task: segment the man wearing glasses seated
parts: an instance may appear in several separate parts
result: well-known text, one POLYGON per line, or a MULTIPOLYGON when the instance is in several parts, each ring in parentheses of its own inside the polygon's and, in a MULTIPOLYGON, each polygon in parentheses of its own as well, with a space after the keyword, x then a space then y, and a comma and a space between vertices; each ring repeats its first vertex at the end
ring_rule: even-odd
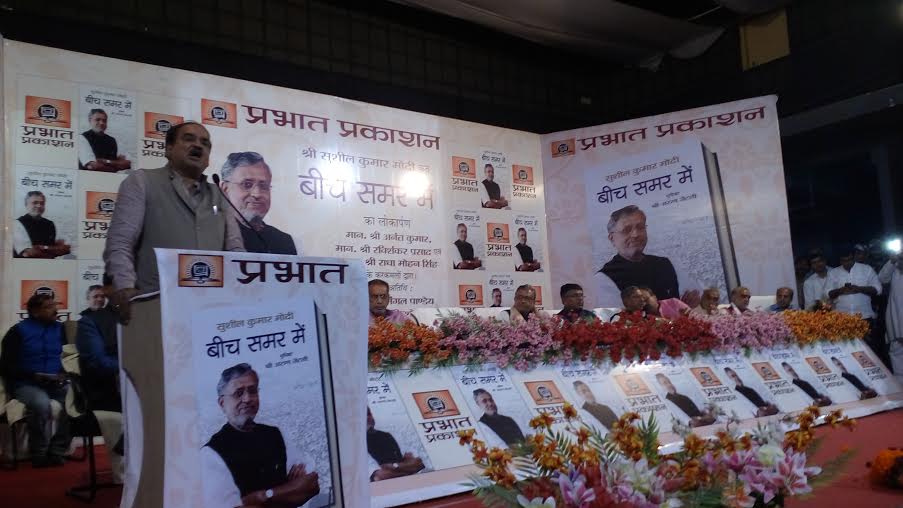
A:
POLYGON ((270 168, 258 152, 237 152, 229 154, 221 170, 221 188, 228 198, 238 209, 245 221, 238 220, 246 251, 250 252, 294 255, 298 254, 293 238, 288 234, 264 222, 264 218, 270 209, 271 201, 271 186, 272 176, 270 168))

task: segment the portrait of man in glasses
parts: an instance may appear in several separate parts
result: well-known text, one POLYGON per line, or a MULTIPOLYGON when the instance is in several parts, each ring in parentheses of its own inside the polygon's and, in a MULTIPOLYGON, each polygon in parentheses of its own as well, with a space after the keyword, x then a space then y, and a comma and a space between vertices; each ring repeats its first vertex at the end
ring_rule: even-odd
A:
POLYGON ((630 205, 613 212, 607 224, 608 239, 616 250, 615 254, 598 272, 596 276, 601 306, 620 306, 620 291, 629 286, 649 287, 659 301, 675 298, 679 298, 692 307, 699 303, 700 291, 688 277, 678 272, 668 257, 652 255, 644 252, 648 241, 646 215, 637 205, 630 205))
POLYGON ((229 154, 220 171, 222 190, 248 223, 238 220, 246 251, 251 252, 298 255, 294 240, 290 235, 264 222, 271 205, 272 175, 270 168, 258 152, 238 152, 229 154))

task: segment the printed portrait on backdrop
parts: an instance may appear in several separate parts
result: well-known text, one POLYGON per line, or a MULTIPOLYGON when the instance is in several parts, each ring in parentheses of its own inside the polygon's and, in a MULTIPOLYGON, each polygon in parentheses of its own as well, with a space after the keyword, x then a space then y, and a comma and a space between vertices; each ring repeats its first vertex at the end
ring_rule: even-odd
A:
POLYGON ((491 393, 483 388, 476 388, 472 393, 475 404, 480 409, 473 414, 480 415, 477 419, 478 427, 483 433, 489 443, 495 443, 489 446, 496 446, 501 443, 504 448, 514 446, 524 441, 524 431, 515 419, 502 413, 499 409, 491 393))
POLYGON ((537 198, 537 194, 533 172, 533 167, 529 166, 514 164, 512 167, 513 198, 519 199, 532 200, 537 198))
POLYGON ((480 215, 476 212, 465 210, 456 210, 454 216, 455 223, 454 235, 455 241, 450 249, 452 260, 452 268, 459 270, 469 270, 484 269, 482 257, 484 257, 482 235, 480 229, 480 215))
MULTIPOLYGON (((812 382, 803 379, 794 367, 788 361, 782 361, 781 367, 791 379, 791 383, 808 396, 812 404, 822 407, 830 405, 833 403, 830 397, 825 393, 821 387, 817 388, 813 385, 816 381, 812 380, 812 382)), ((764 379, 769 380, 766 376, 768 376, 772 379, 781 379, 779 375, 770 369, 770 364, 756 366, 756 370, 764 379)))
MULTIPOLYGON (((860 392, 860 400, 877 397, 878 393, 873 387, 869 386, 865 383, 857 376, 849 372, 842 360, 835 356, 830 357, 831 361, 841 373, 841 377, 854 387, 860 392)), ((851 353, 863 368, 872 368, 876 365, 862 352, 851 353), (857 353, 861 356, 856 357, 857 353)))
MULTIPOLYGON (((667 374, 663 372, 657 372, 654 377, 658 385, 665 393, 665 399, 678 409, 680 413, 672 412, 679 420, 684 421, 689 417, 688 423, 692 428, 714 424, 716 419, 706 406, 701 404, 702 400, 701 395, 698 400, 694 400, 695 393, 690 393, 690 387, 689 383, 680 382, 680 391, 675 384, 675 380, 683 381, 681 376, 677 374, 667 374)), ((700 370, 697 375, 708 378, 712 371, 700 370)))
POLYGON ((367 431, 368 473, 371 482, 379 481, 431 471, 432 465, 400 398, 400 394, 389 374, 382 372, 370 372, 368 378, 367 397, 368 401, 367 416, 367 431))
POLYGON ((510 307, 513 303, 515 291, 515 280, 511 274, 502 274, 496 273, 490 275, 487 282, 487 287, 489 291, 488 307, 510 307))
POLYGON ((777 414, 780 410, 777 405, 763 398, 768 395, 765 390, 759 389, 749 385, 743 380, 736 370, 730 367, 726 367, 722 370, 729 380, 734 383, 734 390, 755 407, 755 416, 759 417, 777 414))
POLYGON ((539 381, 529 381, 524 383, 525 387, 530 394, 535 404, 540 405, 558 404, 566 402, 555 384, 553 380, 541 380, 539 381))
MULTIPOLYGON (((331 448, 330 430, 327 423, 321 347, 326 334, 320 332, 315 305, 310 297, 302 297, 280 310, 259 306, 244 307, 238 315, 235 308, 218 308, 199 313, 193 321, 193 355, 200 423, 199 429, 202 489, 205 508, 230 508, 234 506, 272 504, 310 508, 334 506, 339 479, 334 476, 332 456, 338 451, 331 448)), ((216 277, 223 267, 211 267, 204 276, 216 277)), ((198 256, 180 256, 180 262, 198 256)), ((193 287, 198 282, 184 281, 186 286, 193 287)), ((215 283, 199 287, 218 287, 215 283)))
POLYGON ((689 139, 679 144, 670 144, 649 152, 615 161, 585 172, 587 216, 594 218, 590 224, 598 305, 605 307, 617 307, 620 303, 619 292, 629 286, 649 286, 659 300, 677 298, 693 308, 698 304, 704 287, 725 288, 726 277, 734 272, 732 244, 727 229, 721 232, 716 225, 722 218, 720 186, 710 187, 709 181, 718 176, 717 159, 697 140, 689 139))
POLYGON ((483 178, 479 185, 481 204, 483 208, 502 209, 510 209, 508 197, 511 195, 503 191, 496 179, 496 167, 492 164, 488 163, 483 166, 483 178))
POLYGON ((453 366, 452 371, 456 384, 464 396, 477 424, 477 432, 489 447, 508 448, 524 442, 525 431, 529 430, 530 411, 514 387, 507 373, 493 364, 485 364, 478 366, 453 366))
POLYGON ((517 215, 511 228, 515 233, 517 242, 514 246, 513 258, 515 271, 526 272, 539 272, 543 271, 542 261, 543 257, 543 251, 541 243, 541 231, 538 217, 534 216, 521 215, 517 215))
POLYGON ((19 76, 17 81, 23 114, 19 122, 15 122, 15 136, 10 140, 15 152, 16 164, 73 169, 76 162, 77 122, 73 123, 73 100, 75 100, 77 85, 63 81, 42 79, 31 76, 19 76))
POLYGON ((220 169, 221 188, 242 217, 238 220, 245 248, 249 252, 298 255, 294 240, 290 235, 271 225, 263 222, 271 207, 272 172, 268 164, 258 152, 231 152, 220 169))
POLYGON ((585 382, 581 380, 575 380, 573 383, 573 389, 582 402, 580 408, 588 414, 597 422, 609 431, 618 419, 617 413, 609 406, 603 403, 599 403, 595 395, 589 385, 585 382))
POLYGON ((80 133, 77 137, 78 157, 78 169, 111 173, 132 169, 133 162, 137 160, 137 146, 136 107, 134 94, 126 91, 105 88, 95 85, 81 85, 80 90, 80 99, 78 111, 80 133))
POLYGON ((463 284, 458 286, 458 306, 467 308, 484 306, 483 288, 482 285, 476 284, 463 284))
POLYGON ((73 175, 66 170, 42 170, 35 168, 20 166, 17 170, 15 213, 18 217, 12 222, 13 236, 13 258, 54 259, 58 258, 75 259, 74 250, 77 214, 73 186, 73 175))

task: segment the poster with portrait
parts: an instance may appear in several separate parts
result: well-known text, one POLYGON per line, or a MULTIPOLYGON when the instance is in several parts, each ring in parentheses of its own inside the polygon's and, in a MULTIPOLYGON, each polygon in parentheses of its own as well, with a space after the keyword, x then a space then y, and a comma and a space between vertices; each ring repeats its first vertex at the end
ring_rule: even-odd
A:
POLYGON ((486 240, 486 255, 487 261, 490 261, 497 265, 499 260, 508 261, 512 260, 511 229, 509 223, 487 221, 485 230, 486 240))
MULTIPOLYGON (((647 364, 648 369, 644 374, 650 385, 664 400, 668 410, 676 421, 683 425, 687 425, 691 427, 702 427, 714 424, 716 420, 714 414, 708 406, 707 398, 694 380, 694 376, 688 368, 685 359, 675 359, 664 357, 659 361, 647 364)), ((665 429, 672 428, 674 420, 660 420, 665 429)))
POLYGON ((863 387, 867 389, 871 388, 880 395, 886 395, 903 391, 900 383, 887 369, 870 348, 860 339, 842 343, 842 345, 849 358, 834 355, 837 360, 831 359, 840 371, 849 375, 843 377, 855 385, 852 375, 856 376, 863 386, 858 388, 861 392, 863 387))
POLYGON ((539 217, 531 215, 517 214, 514 218, 510 230, 513 236, 512 240, 514 247, 512 251, 514 270, 521 272, 542 272, 546 261, 541 242, 541 225, 539 217))
POLYGON ((511 307, 514 302, 514 297, 516 286, 516 282, 513 275, 502 273, 491 273, 488 278, 486 286, 488 292, 486 306, 489 307, 511 307))
POLYGON ((488 149, 483 149, 478 162, 479 170, 477 176, 481 208, 505 210, 510 210, 510 203, 512 198, 511 187, 510 170, 506 155, 502 152, 488 149))
POLYGON ((562 383, 553 367, 539 367, 528 372, 514 371, 510 372, 514 384, 530 411, 532 416, 547 414, 553 418, 552 430, 556 432, 564 432, 567 425, 563 410, 564 404, 568 402, 574 405, 574 401, 567 399, 562 387, 562 383))
MULTIPOLYGON (((736 392, 734 388, 736 384, 722 368, 713 362, 711 357, 704 356, 687 362, 687 367, 690 374, 709 404, 717 406, 727 414, 735 413, 741 417, 750 417, 751 408, 748 398, 736 392)), ((763 392, 765 387, 759 387, 763 392)), ((746 380, 747 376, 742 379, 746 380)))
POLYGON ((76 259, 79 244, 77 235, 78 223, 77 206, 75 196, 75 171, 68 170, 17 165, 13 209, 14 218, 9 225, 13 233, 13 257, 31 259, 76 259))
POLYGON ((562 388, 578 410, 583 423, 595 429, 601 434, 606 434, 617 420, 626 410, 626 402, 611 375, 613 365, 607 360, 596 367, 590 363, 580 362, 559 366, 556 371, 560 379, 562 388))
POLYGON ((433 470, 432 463, 417 434, 393 379, 393 375, 386 372, 369 372, 368 376, 367 393, 368 405, 367 430, 368 475, 371 481, 380 481, 405 476, 427 473, 433 470))
MULTIPOLYGON (((277 305, 272 302, 206 310, 196 313, 192 320, 192 352, 199 417, 198 440, 201 445, 201 476, 206 508, 226 507, 234 501, 234 493, 248 494, 236 468, 230 460, 253 449, 261 459, 285 456, 284 469, 281 459, 276 461, 282 481, 297 466, 318 474, 320 492, 305 505, 311 508, 335 506, 337 476, 331 466, 330 456, 335 453, 328 438, 320 349, 326 345, 320 335, 318 310, 311 297, 297 297, 277 305)), ((183 273, 192 270, 200 261, 193 257, 180 259, 183 273)))
POLYGON ((749 357, 750 368, 756 373, 760 380, 768 389, 781 411, 789 413, 799 411, 813 404, 823 404, 832 400, 826 388, 808 364, 802 357, 799 350, 796 346, 778 346, 766 350, 754 352, 749 357))
POLYGON ((480 186, 475 158, 467 156, 455 155, 451 157, 449 173, 452 193, 454 202, 467 206, 478 204, 480 190, 480 186))
POLYGON ((655 378, 650 378, 646 375, 651 368, 647 365, 633 365, 629 366, 621 364, 616 366, 611 370, 611 375, 620 396, 624 398, 627 410, 638 414, 643 420, 647 420, 652 413, 656 420, 667 427, 673 416, 665 398, 653 384, 655 378))
MULTIPOLYGON (((362 263, 326 258, 311 258, 238 252, 234 253, 156 249, 161 288, 162 369, 165 429, 163 449, 159 452, 165 464, 160 505, 217 508, 243 505, 242 499, 281 496, 284 501, 302 499, 307 508, 358 506, 366 494, 365 462, 366 378, 365 353, 357 343, 366 333, 365 275, 362 263)), ((125 369, 139 370, 134 361, 125 363, 125 369)), ((146 385, 137 385, 138 396, 143 398, 146 385)), ((123 342, 123 358, 127 358, 129 342, 123 342)), ((151 416, 144 414, 144 432, 151 416)))
POLYGON ((133 91, 122 90, 94 84, 81 84, 79 88, 78 117, 76 137, 78 153, 78 169, 113 173, 130 169, 137 169, 138 153, 137 147, 138 137, 137 129, 139 108, 133 91))
POLYGON ((415 429, 415 434, 420 440, 434 468, 438 470, 471 464, 472 460, 469 450, 465 447, 459 445, 457 432, 461 430, 476 429, 478 438, 482 439, 477 428, 477 422, 457 387, 450 371, 444 369, 430 371, 431 375, 410 376, 408 371, 401 371, 393 378, 415 429))
POLYGON ((451 268, 455 270, 485 270, 486 255, 485 244, 485 234, 481 219, 481 214, 478 210, 458 209, 454 211, 450 225, 449 232, 455 240, 447 247, 451 255, 451 268))
MULTIPOLYGON (((729 353, 718 352, 707 355, 712 371, 723 377, 726 385, 732 388, 737 396, 735 400, 728 401, 728 406, 739 418, 743 419, 773 415, 785 410, 782 406, 776 403, 776 399, 763 381, 761 376, 755 372, 746 356, 741 353, 729 353)), ((716 395, 717 398, 724 395, 716 395)))
POLYGON ((41 167, 74 169, 77 159, 76 140, 78 123, 75 117, 78 88, 74 83, 55 79, 43 79, 33 76, 23 75, 18 77, 18 90, 15 113, 10 112, 14 122, 11 128, 15 130, 11 145, 14 147, 15 161, 16 165, 31 165, 41 167))
POLYGON ((844 350, 840 345, 822 341, 810 344, 800 348, 800 353, 804 361, 805 365, 824 387, 828 395, 835 404, 840 404, 858 400, 866 396, 848 380, 841 376, 842 372, 831 358, 836 358, 838 354, 843 354, 844 350))
POLYGON ((489 447, 509 448, 523 442, 525 437, 530 431, 529 422, 532 416, 530 411, 515 388, 507 372, 494 364, 483 364, 476 368, 462 365, 450 368, 454 379, 476 421, 478 432, 489 447))
POLYGON ((725 292, 725 266, 722 259, 704 148, 699 140, 689 138, 681 143, 664 145, 638 155, 612 161, 585 173, 587 216, 596 218, 589 224, 592 241, 592 254, 595 261, 597 296, 601 307, 616 307, 620 305, 619 290, 631 285, 652 287, 659 299, 681 298, 689 291, 699 291, 706 287, 720 287, 725 292))

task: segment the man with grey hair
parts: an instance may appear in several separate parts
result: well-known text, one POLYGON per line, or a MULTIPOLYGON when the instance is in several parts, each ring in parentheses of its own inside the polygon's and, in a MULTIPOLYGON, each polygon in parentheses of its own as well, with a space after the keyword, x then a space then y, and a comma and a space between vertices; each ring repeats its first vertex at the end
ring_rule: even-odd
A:
POLYGON ((297 255, 298 251, 291 236, 272 226, 264 223, 264 218, 270 209, 272 176, 270 168, 259 153, 250 151, 230 153, 221 169, 220 175, 222 179, 220 185, 223 191, 245 220, 239 222, 245 249, 250 252, 297 255))
POLYGON ((224 370, 217 385, 217 401, 228 421, 213 435, 201 450, 201 464, 203 471, 203 494, 205 507, 264 506, 299 507, 319 507, 327 504, 320 499, 318 473, 306 471, 307 465, 293 445, 288 447, 279 428, 255 422, 259 406, 259 376, 248 363, 240 363, 224 370))
POLYGON ((650 288, 659 301, 679 297, 692 308, 699 302, 701 288, 682 273, 678 273, 668 257, 653 256, 644 252, 648 241, 647 234, 646 215, 637 205, 629 205, 613 212, 607 224, 608 238, 617 252, 596 274, 599 292, 599 304, 604 307, 616 307, 620 305, 620 291, 629 286, 641 286, 650 288))

